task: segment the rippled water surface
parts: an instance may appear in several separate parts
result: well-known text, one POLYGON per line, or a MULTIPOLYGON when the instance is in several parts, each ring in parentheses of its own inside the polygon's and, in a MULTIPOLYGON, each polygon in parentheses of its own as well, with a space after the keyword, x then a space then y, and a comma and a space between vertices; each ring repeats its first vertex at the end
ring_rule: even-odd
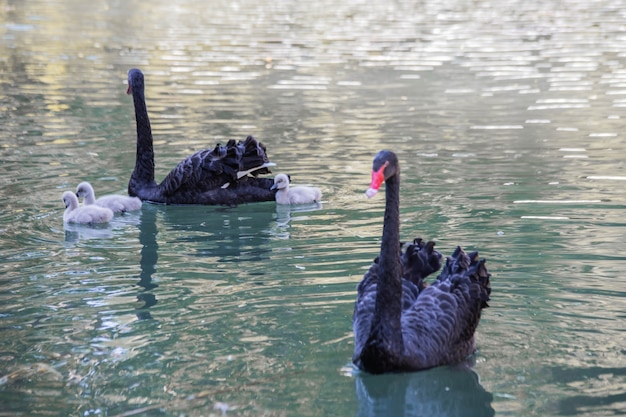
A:
POLYGON ((236 1, 39 0, 0 2, 0 181, 4 205, 0 217, 0 416, 113 416, 351 416, 613 416, 626 410, 626 246, 625 143, 622 134, 626 104, 626 6, 623 1, 422 1, 236 1), (492 272, 493 298, 477 331, 478 352, 469 364, 417 373, 373 377, 353 371, 351 317, 358 282, 379 250, 384 198, 365 199, 373 155, 382 147, 396 150, 402 163, 402 236, 436 239, 438 249, 449 254, 457 244, 482 252, 492 272), (125 94, 126 71, 134 66, 143 69, 154 136, 158 180, 190 152, 252 134, 266 145, 276 172, 290 172, 293 183, 318 185, 325 192, 322 206, 288 210, 265 202, 237 207, 174 207, 150 205, 101 227, 63 226, 61 193, 88 179, 100 194, 125 192, 135 156, 135 123, 131 98, 125 94))

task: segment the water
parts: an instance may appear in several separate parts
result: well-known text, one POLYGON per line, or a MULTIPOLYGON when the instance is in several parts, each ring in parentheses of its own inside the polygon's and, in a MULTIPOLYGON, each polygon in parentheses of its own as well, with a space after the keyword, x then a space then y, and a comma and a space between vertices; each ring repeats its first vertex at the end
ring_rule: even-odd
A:
POLYGON ((3 208, 0 217, 0 415, 127 416, 277 415, 596 416, 623 414, 626 408, 625 259, 623 110, 626 105, 626 67, 623 1, 586 2, 363 2, 214 2, 41 0, 3 3, 0 15, 0 159, 3 208), (351 317, 356 285, 378 251, 384 199, 365 200, 373 154, 383 147, 397 151, 402 163, 402 236, 436 239, 438 249, 449 254, 457 244, 482 251, 493 274, 493 298, 477 332, 478 353, 470 363, 418 373, 372 377, 351 370, 351 317), (157 178, 163 178, 178 161, 194 150, 253 134, 266 145, 277 172, 289 172, 294 182, 322 187, 325 201, 321 206, 285 211, 268 202, 231 208, 146 206, 103 227, 63 227, 61 193, 88 179, 100 194, 124 192, 134 163, 134 115, 124 82, 130 67, 141 67, 146 75, 146 94, 155 137, 157 178))

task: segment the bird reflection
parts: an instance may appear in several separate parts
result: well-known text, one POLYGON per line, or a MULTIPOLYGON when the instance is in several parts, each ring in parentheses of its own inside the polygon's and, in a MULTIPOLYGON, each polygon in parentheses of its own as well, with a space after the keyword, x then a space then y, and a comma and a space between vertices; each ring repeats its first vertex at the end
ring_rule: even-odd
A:
POLYGON ((359 404, 358 417, 390 416, 399 417, 417 417, 427 416, 450 417, 483 417, 494 416, 495 412, 491 405, 493 396, 481 386, 478 375, 466 364, 450 367, 440 367, 421 372, 374 375, 359 373, 356 377, 356 391, 359 404))
POLYGON ((166 225, 172 225, 168 229, 168 235, 174 236, 173 244, 182 244, 182 247, 192 249, 188 255, 204 258, 214 258, 215 262, 239 263, 244 262, 263 261, 268 259, 272 249, 266 244, 270 235, 269 226, 273 218, 273 204, 256 203, 254 204, 245 204, 235 207, 213 206, 162 206, 166 225))
POLYGON ((81 240, 100 239, 109 239, 113 237, 113 227, 109 224, 95 225, 91 225, 68 223, 64 223, 65 242, 72 243, 76 243, 81 240))
POLYGON ((158 243, 156 238, 158 233, 156 222, 156 209, 152 206, 146 205, 142 210, 142 215, 139 224, 139 241, 142 246, 141 250, 140 265, 140 279, 137 285, 143 288, 143 292, 137 295, 138 301, 143 302, 143 306, 139 307, 137 315, 138 319, 150 319, 151 315, 147 310, 158 302, 155 295, 146 291, 150 291, 159 286, 153 282, 152 276, 156 271, 156 267, 158 259, 158 243))
POLYGON ((69 243, 76 243, 81 240, 102 239, 110 239, 114 238, 117 232, 129 226, 139 225, 141 221, 141 211, 135 211, 126 213, 122 215, 116 216, 108 223, 96 224, 81 224, 64 222, 63 226, 65 234, 65 241, 69 243))
POLYGON ((158 303, 156 295, 151 291, 159 286, 153 280, 153 276, 156 272, 159 255, 159 245, 157 239, 160 228, 168 243, 167 248, 180 248, 191 253, 185 254, 200 257, 215 257, 217 262, 237 262, 269 259, 271 248, 265 244, 270 235, 269 226, 273 218, 273 205, 253 204, 229 208, 209 206, 171 206, 144 204, 139 229, 139 240, 141 245, 140 272, 140 281, 136 284, 143 289, 136 297, 143 304, 138 310, 137 316, 141 319, 151 319, 148 309, 158 303), (157 216, 159 221, 157 226, 157 216))
POLYGON ((287 226, 291 220, 295 219, 295 217, 298 213, 302 213, 315 211, 323 209, 322 203, 317 202, 315 203, 299 205, 276 205, 276 221, 279 226, 287 226))

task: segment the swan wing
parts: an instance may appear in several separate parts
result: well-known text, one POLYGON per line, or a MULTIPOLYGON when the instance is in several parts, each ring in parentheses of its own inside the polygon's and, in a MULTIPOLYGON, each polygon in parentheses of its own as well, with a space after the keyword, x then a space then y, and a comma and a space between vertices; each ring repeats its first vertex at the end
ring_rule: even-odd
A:
POLYGON ((407 245, 405 249, 402 253, 401 259, 403 270, 403 277, 417 286, 420 291, 425 288, 424 278, 441 268, 441 262, 443 258, 442 254, 434 249, 435 241, 425 241, 420 238, 415 238, 412 244, 407 245))
POLYGON ((113 213, 110 209, 101 207, 94 205, 89 205, 87 206, 82 206, 70 212, 68 217, 64 219, 70 223, 92 224, 99 223, 105 223, 110 221, 113 217, 113 213))
POLYGON ((321 191, 318 187, 296 186, 298 187, 289 188, 287 192, 288 196, 289 204, 310 204, 322 201, 321 200, 321 191))
POLYGON ((100 207, 108 208, 115 213, 120 213, 125 211, 125 207, 123 203, 120 198, 124 196, 110 195, 105 196, 101 197, 96 200, 95 204, 100 207))
POLYGON ((480 260, 476 252, 467 256, 459 246, 452 256, 448 259, 442 272, 436 281, 421 292, 411 307, 403 311, 402 327, 405 352, 422 366, 430 367, 459 362, 474 352, 474 334, 479 322, 482 309, 486 307, 490 292, 489 275, 484 260, 480 260))
POLYGON ((379 267, 376 259, 357 287, 357 297, 353 314, 353 330, 355 337, 355 342, 353 359, 353 363, 359 366, 360 356, 367 341, 370 331, 375 312, 375 302, 377 289, 377 285, 379 281, 379 267))
POLYGON ((123 195, 107 195, 97 199, 95 203, 99 206, 111 209, 115 213, 121 213, 129 211, 135 211, 141 209, 142 203, 140 199, 136 197, 132 197, 123 195))
POLYGON ((179 163, 168 175, 160 185, 164 195, 168 197, 185 190, 193 190, 200 192, 216 189, 239 180, 238 173, 249 170, 255 176, 271 172, 267 167, 257 168, 269 162, 264 145, 249 135, 244 142, 231 140, 225 145, 218 144, 214 148, 196 152, 179 163))

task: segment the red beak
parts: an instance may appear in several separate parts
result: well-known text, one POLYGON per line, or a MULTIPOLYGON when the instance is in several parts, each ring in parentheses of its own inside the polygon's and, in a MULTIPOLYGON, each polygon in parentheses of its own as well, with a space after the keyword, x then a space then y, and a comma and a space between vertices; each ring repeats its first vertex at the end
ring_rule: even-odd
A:
POLYGON ((384 172, 385 168, 388 166, 389 162, 385 162, 381 168, 377 171, 372 171, 372 180, 369 188, 366 192, 367 198, 371 198, 378 192, 380 187, 384 181, 385 177, 384 172))

